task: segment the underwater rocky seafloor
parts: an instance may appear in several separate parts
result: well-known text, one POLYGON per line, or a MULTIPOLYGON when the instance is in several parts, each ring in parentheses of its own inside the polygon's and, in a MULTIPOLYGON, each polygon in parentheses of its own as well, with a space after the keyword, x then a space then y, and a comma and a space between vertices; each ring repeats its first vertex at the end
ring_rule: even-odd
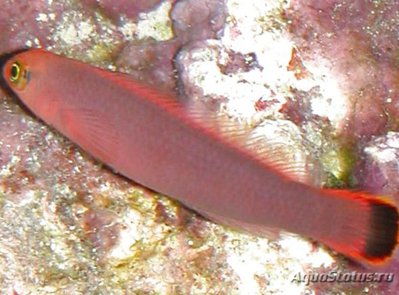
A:
MULTIPOLYGON (((245 127, 250 135, 265 142, 277 142, 294 164, 308 167, 308 180, 316 186, 360 188, 376 194, 397 198, 399 142, 398 123, 398 78, 397 45, 399 6, 395 1, 314 1, 310 0, 272 1, 212 0, 122 1, 53 1, 34 0, 24 4, 18 1, 5 0, 0 11, 0 53, 28 47, 40 47, 112 70, 127 72, 138 79, 176 93, 180 99, 203 103, 213 111, 227 115, 234 122, 245 127)), ((234 231, 203 219, 170 199, 141 187, 113 173, 26 111, 16 99, 3 91, 0 107, 0 292, 6 294, 312 294, 334 293, 355 294, 394 294, 399 285, 397 279, 390 283, 365 282, 357 283, 306 283, 297 281, 299 274, 360 271, 399 273, 397 259, 383 268, 367 270, 355 265, 318 244, 294 235, 284 234, 271 240, 234 231)))

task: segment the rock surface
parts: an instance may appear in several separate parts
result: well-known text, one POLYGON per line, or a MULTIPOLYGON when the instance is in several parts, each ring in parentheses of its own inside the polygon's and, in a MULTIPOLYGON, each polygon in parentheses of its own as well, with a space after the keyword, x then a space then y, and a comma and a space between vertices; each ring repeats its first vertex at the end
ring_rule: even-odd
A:
MULTIPOLYGON (((28 47, 41 47, 109 69, 126 72, 141 80, 175 93, 181 99, 199 103, 216 112, 226 115, 255 137, 284 144, 293 164, 309 167, 309 181, 317 186, 355 187, 397 198, 398 114, 398 84, 397 54, 399 6, 395 1, 323 1, 303 0, 279 1, 201 0, 119 1, 116 7, 113 1, 28 1, 5 0, 0 11, 0 53, 28 47)), ((105 168, 73 144, 26 111, 16 99, 2 92, 0 106, 0 294, 132 294, 137 293, 188 294, 307 294, 316 292, 375 293, 393 294, 398 283, 361 282, 353 283, 307 283, 297 276, 313 273, 367 271, 303 238, 285 234, 270 240, 233 231, 205 220, 172 201, 122 178, 105 168)), ((392 264, 380 270, 398 274, 398 262, 395 258, 392 264)))

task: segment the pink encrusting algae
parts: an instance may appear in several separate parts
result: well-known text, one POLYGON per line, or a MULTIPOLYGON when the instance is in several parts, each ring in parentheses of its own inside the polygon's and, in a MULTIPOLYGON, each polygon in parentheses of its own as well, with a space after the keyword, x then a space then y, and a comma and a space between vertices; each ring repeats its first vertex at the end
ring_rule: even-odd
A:
POLYGON ((388 130, 397 129, 398 104, 398 88, 399 75, 397 65, 397 51, 398 41, 396 37, 398 33, 398 20, 397 16, 399 5, 398 1, 334 1, 292 0, 285 14, 289 22, 289 29, 301 54, 310 62, 314 61, 316 56, 327 57, 333 71, 337 73, 340 85, 347 96, 351 105, 346 124, 342 126, 342 132, 348 137, 354 137, 380 135, 388 130))
POLYGON ((237 226, 256 233, 264 228, 277 228, 307 236, 322 242, 337 251, 358 261, 370 264, 379 264, 391 258, 397 245, 398 227, 398 215, 396 207, 388 202, 363 193, 340 190, 318 190, 308 185, 291 179, 294 167, 281 162, 279 151, 264 155, 263 161, 200 123, 170 97, 126 75, 113 73, 40 50, 29 50, 12 56, 5 64, 3 70, 3 78, 12 90, 32 112, 75 142, 92 155, 123 175, 145 186, 175 198, 184 204, 205 215, 233 226, 237 226))
POLYGON ((114 19, 118 20, 121 14, 131 18, 137 17, 139 14, 152 9, 164 1, 160 0, 143 0, 129 1, 123 0, 115 2, 116 1, 102 0, 98 1, 88 0, 81 1, 86 5, 96 8, 102 11, 110 16, 114 19))

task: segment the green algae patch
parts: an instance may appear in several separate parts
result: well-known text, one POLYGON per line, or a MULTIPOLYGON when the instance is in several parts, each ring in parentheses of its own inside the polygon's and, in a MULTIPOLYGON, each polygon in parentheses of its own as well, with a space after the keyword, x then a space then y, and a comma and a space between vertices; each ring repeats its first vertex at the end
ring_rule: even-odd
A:
POLYGON ((356 162, 356 157, 354 153, 353 149, 346 146, 339 146, 336 148, 327 150, 321 157, 321 161, 324 168, 327 173, 327 177, 325 186, 332 188, 338 188, 349 187, 353 185, 353 181, 352 172, 354 166, 356 162))

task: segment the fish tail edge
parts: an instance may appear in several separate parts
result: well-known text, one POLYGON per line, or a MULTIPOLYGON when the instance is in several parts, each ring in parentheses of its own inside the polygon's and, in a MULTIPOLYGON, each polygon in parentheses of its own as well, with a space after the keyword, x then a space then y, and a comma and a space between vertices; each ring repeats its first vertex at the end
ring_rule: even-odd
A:
MULTIPOLYGON (((360 263, 366 266, 381 266, 389 262, 393 257, 399 242, 399 217, 398 208, 395 202, 389 198, 374 195, 360 191, 354 191, 329 189, 329 198, 336 197, 348 200, 352 203, 352 207, 345 214, 351 214, 356 222, 347 226, 343 227, 341 233, 344 233, 344 240, 335 235, 318 239, 334 250, 344 255, 352 260, 360 263)), ((351 216, 348 220, 352 220, 351 216)))
POLYGON ((366 239, 365 248, 364 246, 363 254, 367 261, 372 264, 380 264, 385 262, 391 258, 398 244, 399 236, 399 216, 397 208, 392 203, 379 199, 367 199, 371 214, 369 224, 369 233, 366 239))

